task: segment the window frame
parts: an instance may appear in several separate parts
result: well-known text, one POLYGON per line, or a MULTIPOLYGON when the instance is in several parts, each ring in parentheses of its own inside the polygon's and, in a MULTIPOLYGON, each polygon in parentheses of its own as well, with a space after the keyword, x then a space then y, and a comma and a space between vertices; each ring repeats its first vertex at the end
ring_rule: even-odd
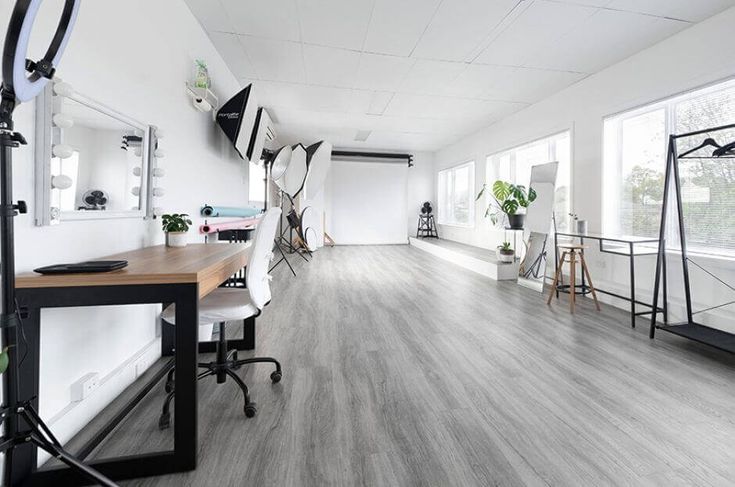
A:
MULTIPOLYGON (((490 185, 495 181, 491 181, 492 177, 502 178, 502 175, 493 176, 493 159, 508 154, 512 154, 511 158, 509 162, 510 168, 510 177, 511 181, 517 184, 516 178, 517 174, 515 164, 515 152, 527 146, 531 146, 537 143, 550 139, 557 139, 564 135, 568 134, 569 138, 569 178, 568 183, 569 191, 568 193, 569 211, 574 213, 574 195, 573 186, 575 171, 575 149, 574 145, 575 135, 574 125, 553 132, 543 136, 538 137, 486 155, 486 172, 485 179, 487 184, 490 185)), ((558 162, 556 147, 556 140, 554 140, 554 157, 552 157, 552 145, 549 146, 549 162, 558 162)), ((557 216, 554 210, 557 220, 557 228, 559 224, 558 218, 567 218, 566 214, 557 216)), ((486 195, 486 205, 491 203, 491 195, 486 195)))
POLYGON ((475 160, 470 159, 458 164, 439 170, 436 175, 437 179, 436 185, 437 189, 437 224, 447 226, 463 228, 475 228, 475 207, 476 173, 475 160), (443 190, 441 187, 441 177, 442 173, 447 173, 454 172, 468 166, 470 175, 469 188, 469 212, 468 223, 464 223, 452 221, 447 221, 444 217, 441 201, 443 190))
MULTIPOLYGON (((608 172, 606 152, 606 125, 608 121, 616 121, 618 125, 617 153, 615 159, 615 171, 620 174, 622 166, 622 153, 620 147, 622 123, 627 120, 660 110, 664 110, 664 159, 662 163, 662 171, 666 171, 669 138, 671 134, 676 134, 676 110, 680 104, 699 97, 717 93, 726 90, 735 90, 735 78, 729 77, 663 97, 647 103, 637 105, 602 117, 601 172, 601 207, 602 211, 601 226, 603 233, 611 231, 611 213, 615 213, 618 217, 613 232, 621 232, 619 225, 620 200, 618 194, 615 199, 610 198, 610 190, 605 183, 608 172), (618 207, 615 211, 611 212, 606 205, 608 201, 618 201, 618 207)), ((705 251, 699 247, 688 249, 688 253, 718 261, 735 261, 735 256, 726 249, 718 248, 713 251, 705 251)), ((675 201, 670 199, 666 227, 668 232, 665 236, 667 241, 678 241, 678 224, 674 205, 675 201)), ((667 253, 678 252, 676 248, 667 248, 667 253)), ((656 237, 658 237, 661 219, 656 229, 656 237)), ((614 191, 619 194, 620 186, 614 191)), ((619 186, 621 175, 617 182, 619 186)))

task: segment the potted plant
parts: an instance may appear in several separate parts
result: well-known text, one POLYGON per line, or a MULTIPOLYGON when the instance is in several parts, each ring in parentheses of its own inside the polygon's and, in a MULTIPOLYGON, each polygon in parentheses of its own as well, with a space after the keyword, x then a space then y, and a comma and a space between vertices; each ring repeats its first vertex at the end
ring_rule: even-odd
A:
MULTIPOLYGON (((484 216, 489 217, 495 226, 501 221, 501 217, 506 218, 511 229, 522 229, 524 224, 525 216, 521 211, 527 209, 530 204, 536 199, 537 195, 534 189, 529 187, 527 191, 524 185, 516 185, 512 183, 500 180, 498 180, 493 184, 491 193, 494 201, 489 205, 484 216)), ((486 183, 475 199, 479 200, 484 194, 487 188, 486 183)))
POLYGON ((496 250, 496 256, 498 261, 502 263, 513 263, 515 256, 515 251, 511 247, 510 242, 503 242, 502 245, 498 246, 496 250))
POLYGON ((185 247, 187 243, 186 233, 192 223, 187 214, 164 214, 162 217, 162 228, 166 235, 166 245, 170 247, 185 247))

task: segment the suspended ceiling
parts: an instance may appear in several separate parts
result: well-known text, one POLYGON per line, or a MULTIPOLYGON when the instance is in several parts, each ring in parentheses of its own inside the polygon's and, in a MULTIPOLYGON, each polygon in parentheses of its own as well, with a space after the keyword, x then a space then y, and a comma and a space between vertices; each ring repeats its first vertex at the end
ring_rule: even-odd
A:
POLYGON ((185 0, 242 86, 254 82, 261 105, 266 106, 276 122, 279 138, 286 142, 328 140, 338 147, 415 150, 436 150, 575 83, 584 78, 734 5, 732 0, 185 0))

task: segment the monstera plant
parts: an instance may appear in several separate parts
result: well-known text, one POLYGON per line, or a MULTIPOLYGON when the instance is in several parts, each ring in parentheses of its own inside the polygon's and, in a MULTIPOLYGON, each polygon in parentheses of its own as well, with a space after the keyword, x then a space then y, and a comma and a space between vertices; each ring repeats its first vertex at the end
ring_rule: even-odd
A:
MULTIPOLYGON (((507 218, 509 227, 513 229, 523 229, 525 214, 520 211, 527 209, 532 202, 536 199, 537 195, 533 188, 527 188, 522 185, 517 185, 506 181, 498 180, 492 185, 491 192, 492 200, 486 210, 485 216, 490 218, 494 225, 497 225, 507 218)), ((488 188, 486 183, 475 199, 478 200, 484 196, 488 188)))

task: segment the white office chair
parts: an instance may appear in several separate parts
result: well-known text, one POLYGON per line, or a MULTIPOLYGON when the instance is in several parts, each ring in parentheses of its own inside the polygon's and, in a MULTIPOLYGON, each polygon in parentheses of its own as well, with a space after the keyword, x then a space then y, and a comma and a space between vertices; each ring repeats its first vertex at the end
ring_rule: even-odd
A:
MULTIPOLYGON (((216 360, 209 363, 198 363, 199 367, 206 370, 198 375, 198 380, 212 375, 217 376, 217 383, 225 383, 227 375, 233 379, 244 393, 244 412, 247 417, 253 417, 257 411, 255 403, 250 400, 247 386, 235 371, 245 364, 258 363, 274 363, 277 369, 270 376, 273 383, 278 383, 282 377, 281 365, 276 359, 268 357, 260 357, 238 360, 236 350, 228 351, 226 336, 226 322, 244 320, 258 316, 263 308, 271 299, 269 265, 272 260, 275 235, 281 212, 280 208, 272 208, 266 212, 257 227, 253 241, 251 256, 246 269, 246 289, 220 287, 199 301, 199 319, 200 329, 214 323, 219 323, 219 335, 216 360)), ((169 374, 166 386, 167 395, 159 422, 159 428, 164 429, 170 427, 170 404, 175 394, 175 387, 172 370, 169 374)), ((163 311, 162 319, 171 324, 175 324, 175 308, 172 304, 163 311)))

